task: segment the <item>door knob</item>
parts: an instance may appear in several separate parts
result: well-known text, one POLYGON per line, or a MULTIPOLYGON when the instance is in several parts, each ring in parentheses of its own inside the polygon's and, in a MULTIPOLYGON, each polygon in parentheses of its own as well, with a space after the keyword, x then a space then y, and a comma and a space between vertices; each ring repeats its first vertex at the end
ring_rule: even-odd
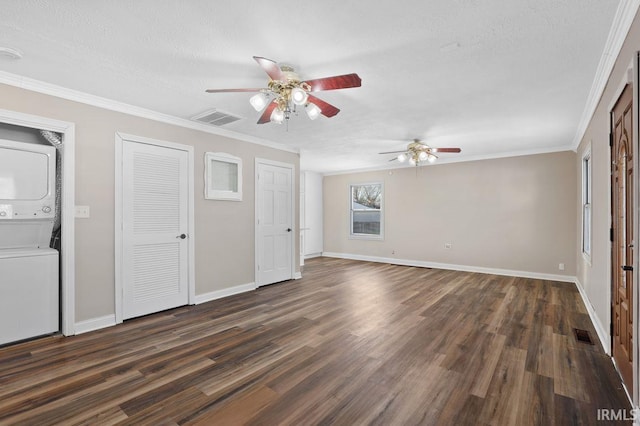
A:
POLYGON ((287 232, 291 232, 293 230, 291 228, 287 228, 287 232))
POLYGON ((621 268, 622 270, 627 271, 633 271, 633 266, 626 265, 622 265, 621 268))
POLYGON ((182 234, 178 236, 175 238, 186 239, 187 235, 186 234, 182 234))

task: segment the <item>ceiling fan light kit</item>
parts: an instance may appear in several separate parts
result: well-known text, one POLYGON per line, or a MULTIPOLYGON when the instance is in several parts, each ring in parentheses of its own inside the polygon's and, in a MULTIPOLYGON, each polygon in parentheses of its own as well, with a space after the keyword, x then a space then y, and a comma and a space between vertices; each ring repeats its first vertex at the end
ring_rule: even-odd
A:
POLYGON ((461 152, 461 148, 433 148, 423 143, 417 139, 414 139, 413 142, 409 143, 406 150, 400 151, 383 152, 379 154, 392 154, 399 153, 396 157, 391 159, 390 161, 398 160, 401 163, 407 162, 413 166, 418 166, 422 162, 434 163, 438 157, 434 154, 437 152, 442 152, 457 153, 461 152))
POLYGON ((208 89, 207 93, 250 92, 259 92, 250 98, 249 102, 256 111, 264 111, 257 123, 262 124, 269 122, 280 124, 289 119, 292 113, 296 114, 296 107, 304 107, 309 119, 314 120, 321 115, 332 118, 341 110, 309 93, 319 91, 341 89, 361 86, 361 78, 355 73, 312 80, 302 81, 296 72, 291 66, 277 63, 267 58, 253 56, 254 60, 260 65, 270 78, 266 88, 256 89, 208 89))
POLYGON ((253 107, 255 110, 259 112, 263 110, 269 102, 269 97, 264 93, 261 92, 251 97, 249 102, 253 107))
POLYGON ((309 103, 305 106, 305 110, 309 119, 313 120, 317 119, 321 114, 321 111, 319 107, 314 104, 309 103))
POLYGON ((284 121, 285 117, 285 112, 279 108, 275 108, 271 114, 270 118, 271 122, 275 123, 280 124, 284 121))
POLYGON ((302 106, 306 104, 308 99, 308 94, 306 90, 300 87, 294 87, 291 91, 291 99, 294 104, 300 106, 302 106))

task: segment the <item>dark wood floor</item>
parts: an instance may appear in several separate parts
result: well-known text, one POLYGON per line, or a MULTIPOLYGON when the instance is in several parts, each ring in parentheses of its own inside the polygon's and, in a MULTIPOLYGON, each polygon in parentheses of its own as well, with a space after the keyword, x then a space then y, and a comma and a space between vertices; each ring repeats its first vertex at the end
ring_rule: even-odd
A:
POLYGON ((598 408, 630 408, 612 363, 599 346, 577 342, 571 329, 584 328, 597 338, 577 291, 573 284, 321 258, 308 261, 302 280, 273 285, 248 293, 196 306, 181 308, 130 321, 104 330, 68 338, 52 337, 0 349, 0 424, 154 424, 252 425, 370 424, 391 425, 428 424, 460 425, 467 424, 596 424, 598 408))

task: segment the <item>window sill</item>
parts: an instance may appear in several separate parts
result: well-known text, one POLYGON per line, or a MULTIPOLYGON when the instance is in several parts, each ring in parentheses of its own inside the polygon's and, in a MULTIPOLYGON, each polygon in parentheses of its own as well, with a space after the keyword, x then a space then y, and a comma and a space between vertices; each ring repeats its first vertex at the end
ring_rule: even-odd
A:
POLYGON ((378 235, 358 234, 350 234, 348 239, 355 240, 368 240, 381 241, 385 240, 383 235, 378 235))

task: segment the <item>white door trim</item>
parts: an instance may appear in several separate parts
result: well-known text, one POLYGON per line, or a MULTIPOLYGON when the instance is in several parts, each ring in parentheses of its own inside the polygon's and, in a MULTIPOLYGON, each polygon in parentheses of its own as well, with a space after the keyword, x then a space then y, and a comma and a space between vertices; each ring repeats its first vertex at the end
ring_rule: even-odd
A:
POLYGON ((194 197, 194 146, 187 145, 116 132, 115 139, 115 318, 117 323, 123 323, 123 283, 122 276, 123 270, 122 266, 123 236, 122 230, 123 226, 123 145, 124 141, 128 141, 169 148, 185 151, 188 153, 188 229, 188 304, 195 304, 195 248, 194 197))
MULTIPOLYGON (((640 238, 640 202, 638 194, 638 190, 640 183, 640 177, 638 173, 640 162, 637 154, 640 153, 639 132, 640 70, 640 52, 635 52, 633 57, 618 83, 606 110, 609 115, 607 119, 608 131, 611 132, 612 125, 610 114, 628 83, 632 84, 633 94, 632 106, 635 110, 632 116, 632 123, 633 133, 632 144, 634 148, 633 163, 634 170, 633 177, 634 193, 633 220, 633 239, 636 243, 640 238)), ((632 330, 633 352, 632 357, 633 395, 629 395, 627 386, 625 390, 636 408, 640 403, 639 377, 640 371, 639 361, 640 351, 640 345, 638 341, 640 330, 640 314, 638 310, 640 306, 640 274, 633 273, 633 325, 632 330)), ((613 299, 612 290, 612 242, 608 239, 607 269, 609 280, 606 303, 608 321, 612 321, 611 303, 613 299)), ((609 184, 607 185, 608 199, 607 205, 609 222, 609 227, 611 227, 612 208, 611 203, 612 198, 611 187, 612 159, 610 155, 611 150, 607 148, 608 156, 608 170, 609 184)), ((633 261, 634 272, 639 270, 638 251, 635 251, 633 261)), ((607 355, 612 355, 613 336, 609 333, 609 344, 606 350, 607 355)), ((612 327, 607 327, 610 331, 612 327)))
POLYGON ((61 227, 62 231, 61 262, 61 302, 62 317, 61 330, 63 335, 68 336, 76 334, 75 325, 75 123, 63 121, 1 109, 0 110, 0 122, 26 127, 51 131, 63 134, 62 159, 64 163, 62 183, 61 227))
MULTIPOLYGON (((634 242, 638 242, 640 238, 640 213, 639 215, 640 202, 638 194, 638 190, 640 181, 638 174, 640 163, 638 156, 640 149, 639 139, 640 103, 640 52, 635 52, 632 63, 630 67, 632 71, 631 82, 633 85, 633 93, 632 108, 634 108, 634 113, 632 116, 632 123, 634 155, 633 161, 634 173, 634 192, 633 225, 634 229, 633 236, 634 242)), ((637 273, 635 272, 633 286, 634 293, 633 302, 633 310, 634 314, 632 335, 634 344, 632 358, 633 356, 633 394, 631 396, 634 407, 638 407, 640 400, 640 393, 638 388, 640 385, 639 377, 640 371, 639 360, 640 352, 640 344, 638 343, 640 315, 637 310, 640 308, 640 291, 639 286, 640 280, 637 273)), ((638 257, 638 250, 635 250, 633 262, 634 271, 638 271, 639 264, 638 257)))
POLYGON ((295 202, 296 192, 296 176, 294 164, 282 162, 255 157, 254 182, 254 201, 255 205, 254 222, 254 280, 256 288, 263 284, 259 280, 258 260, 259 258, 259 236, 258 227, 259 207, 258 198, 259 192, 258 171, 259 165, 268 165, 281 167, 290 169, 292 173, 291 184, 291 199, 290 203, 291 209, 292 226, 291 239, 291 279, 296 278, 295 270, 296 260, 299 255, 295 249, 295 243, 298 232, 298 227, 296 223, 296 207, 295 202))

